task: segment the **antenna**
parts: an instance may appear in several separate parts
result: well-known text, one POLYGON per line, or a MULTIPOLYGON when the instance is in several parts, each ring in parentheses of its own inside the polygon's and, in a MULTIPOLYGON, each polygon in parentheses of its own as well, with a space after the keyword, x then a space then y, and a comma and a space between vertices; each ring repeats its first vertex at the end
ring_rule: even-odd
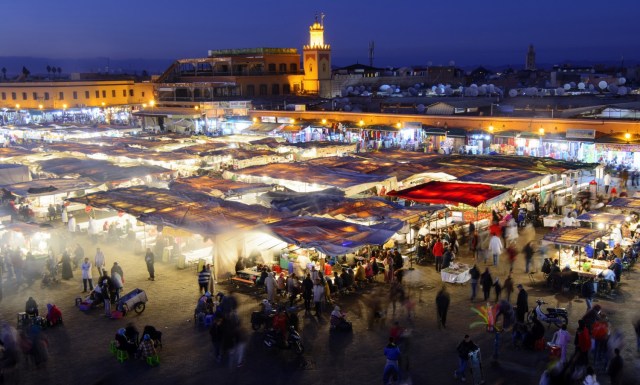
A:
POLYGON ((373 67, 374 54, 374 41, 370 41, 369 44, 368 54, 369 60, 369 66, 372 67, 373 67))
POLYGON ((322 11, 320 14, 320 22, 321 26, 324 26, 324 21, 325 15, 322 11))

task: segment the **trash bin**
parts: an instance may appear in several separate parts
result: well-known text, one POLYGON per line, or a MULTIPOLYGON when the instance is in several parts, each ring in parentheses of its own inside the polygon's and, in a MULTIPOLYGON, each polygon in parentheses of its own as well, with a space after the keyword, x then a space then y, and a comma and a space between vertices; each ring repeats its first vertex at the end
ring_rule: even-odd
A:
POLYGON ((180 255, 177 259, 176 265, 178 269, 185 269, 186 261, 186 259, 184 255, 180 255))

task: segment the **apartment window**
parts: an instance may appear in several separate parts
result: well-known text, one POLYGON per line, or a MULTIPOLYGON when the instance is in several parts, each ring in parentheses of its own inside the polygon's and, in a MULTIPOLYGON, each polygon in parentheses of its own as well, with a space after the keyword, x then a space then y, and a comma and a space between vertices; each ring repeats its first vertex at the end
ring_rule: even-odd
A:
POLYGON ((100 94, 99 90, 96 90, 95 92, 95 96, 96 98, 100 98, 100 94))
POLYGON ((28 99, 27 94, 28 93, 24 92, 22 94, 22 100, 26 100, 25 101, 28 99))
POLYGON ((281 63, 280 65, 279 63, 279 72, 284 73, 286 73, 287 69, 287 65, 285 63, 281 63))
POLYGON ((126 90, 123 89, 122 91, 123 97, 127 97, 127 93, 126 90))
POLYGON ((272 72, 276 72, 276 67, 275 63, 272 63, 268 64, 268 71, 274 73, 272 72))
POLYGON ((293 73, 297 72, 297 64, 293 63, 291 63, 290 66, 290 72, 294 72, 293 73))
POLYGON ((273 84, 271 94, 274 95, 279 95, 280 93, 280 88, 279 84, 273 84))
MULTIPOLYGON (((129 96, 132 97, 134 96, 134 91, 135 90, 131 89, 129 91, 129 96)), ((144 93, 141 95, 144 96, 144 93)))
POLYGON ((12 92, 12 100, 16 100, 17 99, 17 95, 16 92, 12 92))
POLYGON ((112 98, 115 98, 116 96, 116 91, 114 90, 112 90, 112 98))
POLYGON ((78 96, 77 91, 73 91, 73 99, 76 100, 78 99, 78 96))
POLYGON ((33 92, 33 100, 38 100, 38 94, 37 92, 33 92))
POLYGON ((63 100, 65 99, 64 96, 64 92, 59 92, 59 100, 63 100))
POLYGON ((44 100, 49 100, 50 97, 48 92, 45 92, 44 95, 44 100))
POLYGON ((2 92, 1 95, 2 100, 6 100, 6 93, 4 92, 2 92))
POLYGON ((246 91, 247 95, 245 96, 253 97, 251 96, 255 96, 255 86, 253 85, 247 85, 246 91))
POLYGON ((104 98, 108 97, 106 95, 106 90, 102 90, 102 97, 104 98))
POLYGON ((261 84, 259 87, 259 95, 262 96, 266 96, 267 94, 267 85, 265 84, 261 84))
MULTIPOLYGON (((145 91, 141 92, 141 97, 144 98, 145 96, 145 92, 143 92, 145 91)), ((133 96, 133 92, 131 95, 133 96)))
POLYGON ((285 95, 287 95, 291 93, 290 86, 289 84, 283 84, 282 89, 282 93, 285 95))
POLYGON ((85 99, 89 99, 90 97, 90 93, 89 91, 85 91, 85 99))

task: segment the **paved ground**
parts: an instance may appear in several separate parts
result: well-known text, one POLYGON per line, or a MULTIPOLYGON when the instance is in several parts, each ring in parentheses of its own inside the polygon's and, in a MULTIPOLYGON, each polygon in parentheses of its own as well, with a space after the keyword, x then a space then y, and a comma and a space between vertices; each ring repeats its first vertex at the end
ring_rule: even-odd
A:
MULTIPOLYGON (((130 384, 144 382, 155 384, 199 384, 210 381, 220 384, 380 384, 384 359, 382 352, 392 317, 390 307, 385 324, 366 331, 367 300, 374 295, 375 289, 387 290, 381 283, 361 293, 341 298, 339 302, 354 323, 354 334, 330 334, 328 330, 328 313, 324 319, 302 318, 302 332, 306 351, 302 361, 289 351, 268 351, 261 342, 262 333, 252 332, 248 324, 251 311, 257 308, 257 297, 240 292, 235 293, 240 301, 240 314, 250 334, 245 367, 231 369, 215 363, 210 353, 211 347, 208 331, 194 327, 192 320, 193 311, 198 295, 195 271, 178 270, 172 265, 157 263, 157 280, 148 282, 143 257, 115 244, 100 244, 106 255, 108 268, 117 260, 123 267, 126 279, 125 292, 137 287, 146 290, 150 299, 142 315, 131 314, 119 320, 106 319, 100 308, 84 314, 74 306, 74 299, 81 295, 80 274, 54 288, 41 289, 39 282, 15 292, 5 283, 5 294, 0 307, 0 317, 15 326, 17 312, 22 310, 27 297, 34 296, 43 310, 49 301, 58 304, 64 315, 64 326, 46 330, 50 343, 50 358, 46 368, 32 369, 24 360, 8 383, 17 384, 130 384), (118 328, 123 327, 128 322, 135 322, 140 330, 147 324, 152 324, 164 333, 160 367, 151 368, 142 362, 130 361, 120 365, 108 350, 108 346, 118 328)), ((395 314, 401 323, 413 328, 410 352, 410 373, 413 384, 441 384, 456 383, 451 374, 456 366, 456 345, 466 332, 482 348, 485 379, 489 384, 538 384, 539 378, 547 363, 547 353, 517 350, 505 342, 501 347, 499 364, 492 363, 493 335, 480 328, 470 329, 469 325, 478 319, 470 309, 468 285, 448 285, 452 298, 447 329, 439 330, 436 325, 434 303, 435 293, 442 283, 432 267, 418 266, 406 279, 414 283, 407 289, 417 306, 411 326, 403 310, 395 314)), ((632 384, 639 374, 632 321, 638 314, 638 274, 633 272, 622 280, 622 296, 616 301, 600 301, 615 328, 620 328, 625 334, 626 342, 624 353, 627 383, 632 384)), ((516 265, 515 282, 524 284, 529 292, 530 307, 538 296, 553 305, 567 306, 570 316, 570 333, 574 334, 577 321, 586 309, 584 301, 577 297, 553 296, 542 284, 530 283, 521 263, 516 265)), ((93 257, 94 247, 85 239, 81 239, 88 256, 93 257)), ((220 290, 227 292, 234 288, 227 285, 219 285, 220 290)), ((608 378, 603 374, 598 377, 602 384, 608 384, 608 378)), ((505 265, 499 277, 504 280, 507 271, 505 265)), ((554 330, 548 329, 547 338, 551 337, 554 330)), ((469 262, 470 258, 462 256, 463 261, 469 262)))

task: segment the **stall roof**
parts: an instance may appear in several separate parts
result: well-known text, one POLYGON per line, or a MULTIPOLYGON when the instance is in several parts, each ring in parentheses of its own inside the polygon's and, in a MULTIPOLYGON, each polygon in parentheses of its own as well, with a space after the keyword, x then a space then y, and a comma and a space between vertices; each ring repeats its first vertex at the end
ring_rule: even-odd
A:
POLYGON ((100 183, 130 180, 134 178, 142 178, 151 175, 167 173, 173 172, 162 167, 152 166, 119 167, 107 161, 90 159, 62 158, 56 158, 38 162, 43 171, 59 175, 71 175, 76 174, 100 183))
POLYGON ((506 186, 516 188, 526 187, 533 184, 537 180, 541 180, 544 176, 538 173, 522 170, 480 170, 457 178, 458 181, 465 182, 483 183, 506 186))
POLYGON ((313 248, 330 256, 335 256, 347 254, 367 245, 381 245, 387 242, 395 233, 394 231, 378 229, 332 219, 306 216, 287 218, 267 226, 273 234, 284 241, 305 248, 313 248))
POLYGON ((0 147, 0 159, 9 159, 14 157, 18 157, 32 155, 34 154, 34 152, 30 150, 20 147, 0 147))
POLYGON ((142 186, 137 186, 128 188, 118 189, 92 194, 82 197, 68 200, 81 203, 98 208, 107 208, 125 212, 134 216, 143 222, 156 225, 167 225, 203 235, 211 235, 236 230, 253 228, 259 225, 273 222, 281 219, 282 215, 276 211, 257 205, 248 205, 237 202, 226 201, 202 195, 186 194, 181 192, 142 186))
POLYGON ((177 191, 196 192, 213 196, 218 197, 233 195, 241 195, 249 193, 256 193, 270 191, 273 186, 261 183, 252 184, 225 179, 219 179, 207 176, 202 176, 198 177, 184 178, 177 179, 170 184, 170 189, 177 191))
POLYGON ((479 206, 485 202, 502 194, 510 190, 509 189, 485 184, 459 183, 451 182, 434 181, 423 184, 399 191, 391 191, 387 195, 420 202, 435 203, 447 203, 454 204, 461 203, 475 207, 479 206))
POLYGON ((17 196, 24 197, 44 196, 65 193, 97 187, 97 184, 88 179, 83 178, 77 179, 40 179, 19 183, 1 186, 3 189, 8 191, 17 196))
POLYGON ((571 246, 578 246, 583 247, 606 235, 607 231, 584 228, 564 227, 565 228, 560 228, 546 234, 543 238, 544 240, 555 244, 571 246))
POLYGON ((622 224, 626 223, 626 216, 621 214, 614 214, 601 211, 591 211, 580 215, 576 219, 580 221, 599 223, 608 224, 622 224))
POLYGON ((244 169, 234 171, 234 173, 242 175, 265 176, 276 179, 302 182, 311 184, 315 184, 338 187, 343 189, 369 183, 377 183, 386 181, 391 178, 386 176, 362 174, 348 171, 335 170, 320 166, 314 166, 304 163, 279 163, 275 164, 269 164, 262 166, 249 167, 244 169))
POLYGON ((165 225, 203 235, 213 235, 245 230, 250 230, 265 224, 276 222, 282 219, 282 214, 274 210, 258 205, 249 205, 237 202, 213 198, 206 202, 170 207, 161 211, 157 211, 140 215, 139 220, 148 224, 165 225))
POLYGON ((613 207, 629 209, 640 209, 640 198, 637 198, 626 197, 622 198, 618 198, 613 200, 607 204, 607 207, 613 207))
POLYGON ((543 173, 561 173, 572 170, 594 169, 598 164, 570 162, 548 158, 539 158, 515 156, 497 155, 450 155, 437 158, 434 161, 441 164, 464 165, 464 166, 473 165, 478 167, 487 168, 517 169, 543 173))

